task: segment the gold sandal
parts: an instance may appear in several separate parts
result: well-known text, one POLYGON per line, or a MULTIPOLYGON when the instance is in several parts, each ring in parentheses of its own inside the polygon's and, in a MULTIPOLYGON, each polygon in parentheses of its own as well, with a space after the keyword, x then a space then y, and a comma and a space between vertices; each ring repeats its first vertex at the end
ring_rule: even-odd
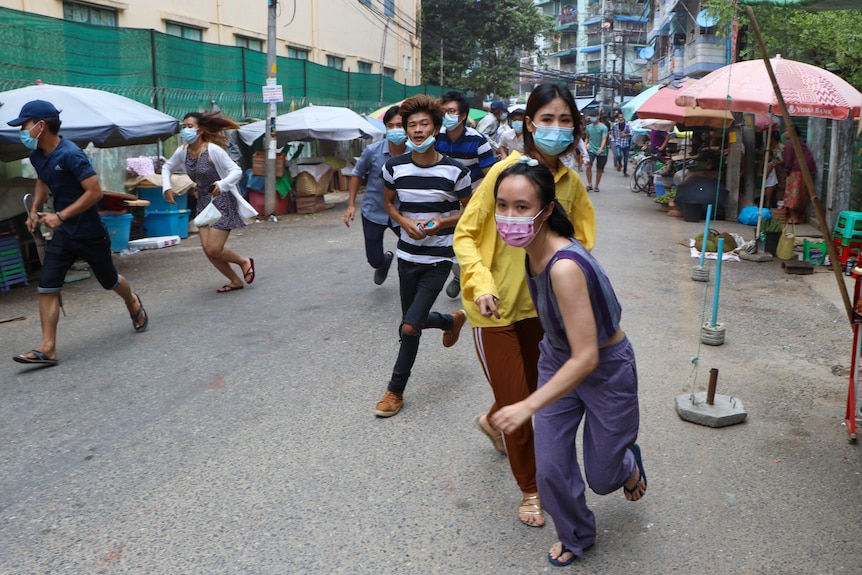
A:
POLYGON ((531 527, 544 527, 544 518, 538 495, 524 495, 520 503, 518 512, 519 516, 519 520, 524 524, 531 527), (521 515, 525 515, 533 517, 538 517, 542 519, 542 523, 527 521, 520 517, 521 515))
POLYGON ((479 415, 474 418, 474 426, 490 440, 497 451, 506 454, 506 449, 503 438, 502 433, 495 434, 490 431, 484 426, 482 424, 482 419, 483 415, 479 415))

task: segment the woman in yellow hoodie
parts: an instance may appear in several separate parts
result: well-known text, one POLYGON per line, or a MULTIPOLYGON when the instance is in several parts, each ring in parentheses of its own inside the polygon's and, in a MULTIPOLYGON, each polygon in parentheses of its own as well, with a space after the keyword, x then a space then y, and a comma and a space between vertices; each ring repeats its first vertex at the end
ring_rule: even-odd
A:
MULTIPOLYGON (((539 346, 543 333, 526 284, 523 249, 508 244, 499 237, 495 215, 494 187, 500 173, 523 156, 514 152, 494 165, 472 197, 457 225, 453 244, 461 269, 462 298, 465 311, 472 327, 477 354, 494 394, 495 401, 488 413, 476 417, 474 423, 494 444, 497 450, 507 454, 512 472, 523 494, 519 509, 519 519, 528 526, 541 527, 545 523, 537 488, 532 424, 528 423, 504 436, 490 424, 489 417, 500 408, 521 401, 536 390, 539 346)), ((595 238, 595 214, 580 176, 560 163, 559 156, 572 151, 582 132, 581 117, 571 93, 565 86, 547 83, 535 88, 527 102, 523 131, 525 155, 548 167, 554 175, 557 200, 565 210, 574 226, 576 238, 588 249, 592 248, 595 238)), ((533 222, 513 222, 531 226, 533 222)))

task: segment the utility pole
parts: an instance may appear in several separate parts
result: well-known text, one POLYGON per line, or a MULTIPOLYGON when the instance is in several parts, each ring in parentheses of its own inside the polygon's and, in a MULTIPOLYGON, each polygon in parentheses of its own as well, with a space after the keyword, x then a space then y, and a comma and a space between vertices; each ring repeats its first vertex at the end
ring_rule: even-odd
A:
MULTIPOLYGON (((276 131, 277 99, 271 99, 264 97, 265 106, 268 100, 268 130, 265 130, 264 139, 264 147, 266 151, 264 207, 264 216, 274 214, 276 206, 276 156, 277 144, 276 131)), ((276 28, 277 0, 267 0, 268 4, 267 62, 265 97, 267 93, 267 88, 274 89, 277 84, 276 74, 277 70, 276 57, 276 28)))
POLYGON ((443 64, 443 41, 441 37, 440 44, 440 83, 441 89, 444 85, 443 64))
POLYGON ((384 77, 385 51, 389 24, 389 20, 387 17, 384 27, 381 45, 380 66, 380 83, 379 106, 383 106, 384 90, 384 77))

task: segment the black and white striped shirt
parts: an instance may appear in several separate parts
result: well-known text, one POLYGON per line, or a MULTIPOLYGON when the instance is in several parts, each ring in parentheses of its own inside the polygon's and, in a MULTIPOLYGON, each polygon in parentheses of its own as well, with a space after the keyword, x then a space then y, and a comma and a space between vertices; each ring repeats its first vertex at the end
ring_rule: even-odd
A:
MULTIPOLYGON (((384 166, 382 175, 387 188, 395 190, 401 214, 406 217, 418 220, 439 219, 457 214, 461 208, 460 200, 467 198, 471 195, 471 181, 469 171, 457 161, 445 156, 437 163, 426 167, 420 166, 413 162, 411 153, 389 159, 384 166)), ((431 264, 443 261, 456 261, 452 244, 454 227, 441 229, 434 235, 429 235, 419 240, 414 240, 402 229, 396 257, 415 263, 431 264)))

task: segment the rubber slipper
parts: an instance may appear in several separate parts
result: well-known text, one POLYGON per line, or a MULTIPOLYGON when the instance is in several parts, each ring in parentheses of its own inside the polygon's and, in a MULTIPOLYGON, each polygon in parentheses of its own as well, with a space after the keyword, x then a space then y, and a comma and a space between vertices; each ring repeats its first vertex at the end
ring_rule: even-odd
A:
POLYGON ((482 415, 478 415, 473 419, 474 426, 490 440, 497 451, 505 454, 506 450, 502 434, 496 435, 490 432, 484 427, 481 424, 482 415))
POLYGON ((552 565, 560 567, 569 565, 575 561, 577 557, 574 553, 562 546, 560 554, 558 557, 563 555, 566 553, 571 553, 571 557, 564 561, 560 561, 559 559, 553 558, 549 551, 548 558, 549 561, 552 565))
POLYGON ((247 284, 251 284, 255 278, 255 273, 254 262, 253 258, 249 258, 250 264, 249 269, 245 272, 244 272, 243 276, 247 284))
POLYGON ((239 290, 244 289, 244 286, 232 286, 228 284, 228 285, 221 286, 223 287, 217 289, 217 293, 225 293, 239 290))
POLYGON ((58 364, 58 359, 52 359, 42 352, 34 349, 17 356, 13 357, 14 361, 19 363, 50 366, 54 366, 58 364), (35 358, 22 357, 27 353, 33 354, 35 358))
POLYGON ((141 299, 138 294, 134 294, 138 300, 140 308, 136 314, 130 314, 133 324, 135 331, 139 333, 145 331, 148 325, 148 315, 145 310, 143 305, 141 299), (139 326, 136 324, 140 321, 142 314, 144 317, 144 322, 139 326))
POLYGON ((643 492, 640 498, 634 500, 628 499, 631 501, 637 501, 645 495, 648 483, 646 474, 644 468, 641 451, 637 443, 634 443, 630 449, 634 455, 640 476, 634 488, 630 490, 624 485, 624 491, 626 495, 634 495, 639 490, 642 478, 643 481, 643 492))

